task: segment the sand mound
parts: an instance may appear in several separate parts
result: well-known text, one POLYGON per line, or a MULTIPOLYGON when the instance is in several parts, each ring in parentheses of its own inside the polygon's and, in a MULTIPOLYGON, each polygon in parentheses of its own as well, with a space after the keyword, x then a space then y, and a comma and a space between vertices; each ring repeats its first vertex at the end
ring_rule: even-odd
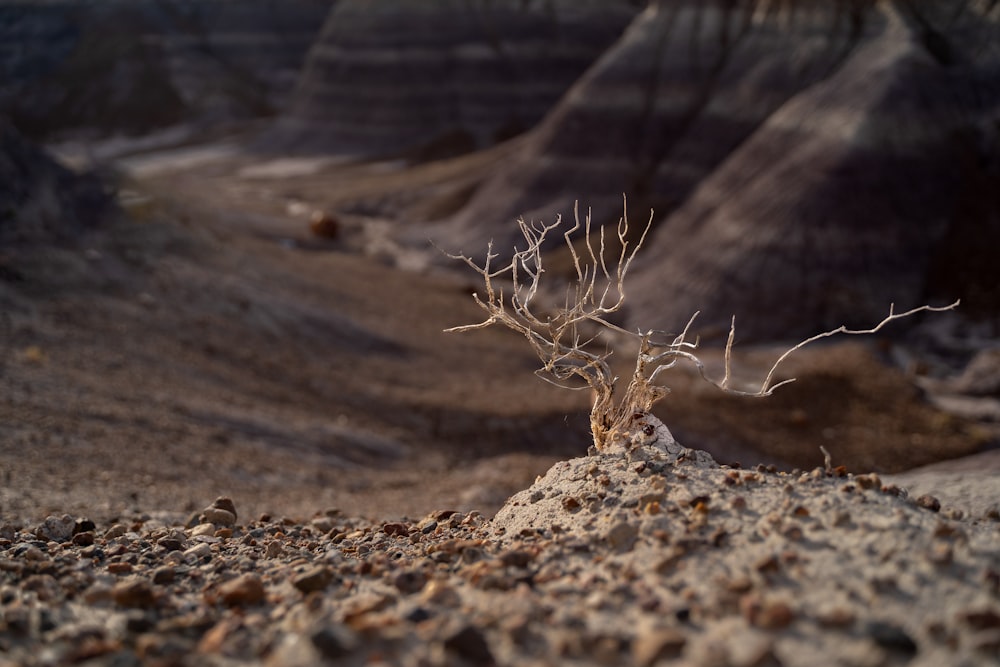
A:
POLYGON ((534 593, 540 598, 556 596, 559 623, 600 633, 614 645, 630 645, 633 662, 650 665, 667 658, 685 657, 692 664, 858 664, 974 664, 997 652, 997 623, 981 624, 983 610, 997 608, 998 524, 975 516, 970 522, 927 495, 913 500, 895 486, 883 484, 876 475, 850 475, 843 471, 819 469, 800 475, 729 469, 673 445, 669 450, 655 443, 635 445, 630 451, 584 457, 558 463, 528 489, 512 497, 491 523, 502 543, 531 549, 535 556, 534 593))

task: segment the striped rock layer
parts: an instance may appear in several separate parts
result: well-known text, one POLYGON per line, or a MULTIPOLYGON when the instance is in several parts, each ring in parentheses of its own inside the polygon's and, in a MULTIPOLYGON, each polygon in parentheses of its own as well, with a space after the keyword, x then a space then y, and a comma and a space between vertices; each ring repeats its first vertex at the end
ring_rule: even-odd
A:
POLYGON ((655 2, 636 19, 619 42, 572 88, 521 150, 446 227, 452 245, 476 250, 493 237, 503 249, 516 232, 515 216, 544 219, 571 212, 574 199, 591 208, 598 223, 618 221, 625 192, 634 218, 645 219, 650 206, 657 211, 656 230, 636 266, 631 285, 629 326, 678 331, 696 309, 706 331, 725 328, 735 313, 743 339, 800 336, 824 327, 878 321, 892 301, 908 307, 938 293, 983 304, 1000 302, 1000 275, 976 239, 1000 240, 1000 149, 996 128, 1000 113, 1000 7, 980 2, 745 2, 655 2))
POLYGON ((532 1, 384 0, 377 3, 341 0, 332 12, 310 54, 289 112, 279 121, 270 142, 285 147, 359 154, 393 153, 430 144, 451 153, 488 145, 534 126, 572 84, 619 35, 638 10, 633 2, 581 0, 532 1))

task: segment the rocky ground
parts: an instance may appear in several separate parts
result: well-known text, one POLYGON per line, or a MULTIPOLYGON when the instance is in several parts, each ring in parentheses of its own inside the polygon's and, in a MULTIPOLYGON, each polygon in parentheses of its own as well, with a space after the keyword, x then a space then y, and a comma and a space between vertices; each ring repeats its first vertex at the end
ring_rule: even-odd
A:
MULTIPOLYGON (((329 2, 194 3, 209 13, 184 19, 173 2, 113 3, 82 24, 70 3, 45 3, 40 19, 13 7, 0 104, 35 136, 64 141, 52 151, 79 172, 97 166, 101 177, 77 178, 0 123, 0 665, 557 665, 989 665, 1000 660, 1000 368, 996 323, 969 317, 995 315, 994 145, 990 138, 995 11, 958 4, 939 33, 934 3, 854 4, 848 43, 842 11, 797 12, 795 3, 757 16, 741 39, 729 40, 731 7, 676 2, 645 13, 535 131, 494 144, 529 125, 602 47, 560 27, 568 42, 532 66, 530 101, 504 67, 466 91, 462 67, 440 77, 441 58, 408 58, 414 23, 378 5, 388 28, 362 59, 385 73, 367 78, 372 99, 400 101, 360 114, 357 81, 331 96, 323 70, 360 32, 327 30, 300 84, 299 147, 312 151, 339 118, 357 117, 366 129, 393 117, 429 143, 415 150, 399 132, 357 150, 384 158, 291 154, 270 128, 329 2), (650 267, 671 266, 676 282, 651 269, 621 315, 630 326, 682 326, 695 307, 722 325, 698 331, 707 372, 721 378, 726 324, 762 318, 772 344, 750 347, 737 335, 732 386, 753 391, 776 357, 797 340, 779 340, 822 304, 799 289, 814 269, 860 281, 829 313, 883 312, 881 299, 924 300, 924 280, 964 307, 872 338, 829 341, 796 354, 775 379, 799 378, 766 401, 727 396, 686 368, 665 379, 674 392, 657 408, 683 446, 651 415, 642 415, 609 452, 587 452, 588 392, 562 392, 532 376, 539 364, 519 336, 496 329, 449 337, 442 329, 479 320, 471 275, 455 271, 431 244, 479 256, 522 211, 567 210, 578 195, 604 219, 616 219, 624 190, 634 213, 679 211, 646 244, 650 267), (475 133, 447 131, 459 117, 439 92, 450 85, 487 111, 475 133), (755 261, 716 242, 735 218, 748 221, 755 261), (509 79, 527 114, 507 123, 489 94, 509 79), (407 106, 430 112, 423 94, 444 103, 445 125, 412 121, 407 106), (800 262, 815 247, 836 247, 848 264, 800 262), (868 133, 900 116, 916 122, 907 132, 868 133), (779 231, 805 218, 820 225, 807 235, 779 231), (561 64, 541 98, 537 84, 557 59, 561 64), (939 230, 914 244, 902 241, 923 226, 939 230), (819 132, 787 133, 804 117, 819 132), (886 292, 869 305, 854 295, 886 292)), ((557 278, 571 265, 556 253, 546 277, 557 278)), ((632 350, 615 351, 621 374, 631 373, 632 350)), ((371 3, 339 3, 363 22, 371 3)))
POLYGON ((681 447, 647 415, 615 450, 559 462, 529 488, 511 497, 492 521, 477 512, 436 511, 418 519, 377 522, 346 517, 334 509, 304 520, 268 516, 243 518, 233 500, 224 496, 189 516, 137 512, 100 527, 86 518, 54 515, 38 523, 5 523, 0 529, 0 665, 262 664, 545 665, 986 665, 1000 657, 1000 520, 995 504, 980 516, 967 516, 928 495, 914 498, 873 474, 853 475, 838 467, 793 474, 719 466, 706 454, 681 447))

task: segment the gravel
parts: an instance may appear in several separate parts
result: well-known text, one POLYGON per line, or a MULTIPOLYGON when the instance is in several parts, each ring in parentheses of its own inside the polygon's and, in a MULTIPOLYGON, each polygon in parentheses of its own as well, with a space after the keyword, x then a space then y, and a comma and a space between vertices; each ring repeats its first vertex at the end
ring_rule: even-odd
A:
POLYGON ((651 439, 631 433, 611 451, 560 462, 529 488, 513 496, 492 521, 475 512, 437 511, 421 518, 375 521, 324 511, 311 518, 241 517, 232 498, 220 498, 192 517, 160 512, 123 516, 103 527, 80 517, 52 516, 34 526, 14 521, 0 525, 0 665, 260 664, 265 665, 363 664, 440 665, 816 665, 986 665, 1000 658, 1000 523, 989 518, 950 513, 871 476, 821 468, 796 475, 719 466, 704 454, 682 449, 662 429, 651 439))

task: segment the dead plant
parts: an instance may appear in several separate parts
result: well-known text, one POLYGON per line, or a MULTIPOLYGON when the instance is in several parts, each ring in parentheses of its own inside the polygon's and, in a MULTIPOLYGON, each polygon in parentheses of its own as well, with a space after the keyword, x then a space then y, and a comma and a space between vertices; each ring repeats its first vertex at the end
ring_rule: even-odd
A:
POLYGON ((739 391, 730 386, 732 349, 735 336, 735 317, 731 323, 724 354, 724 377, 720 380, 709 378, 704 364, 695 353, 699 342, 688 340, 697 312, 692 316, 680 334, 669 336, 660 331, 628 331, 608 319, 625 305, 625 276, 651 228, 652 212, 638 240, 631 247, 626 209, 616 228, 615 249, 608 258, 609 245, 604 226, 595 235, 589 212, 581 225, 578 208, 574 206, 574 225, 562 234, 571 256, 577 277, 567 287, 563 306, 543 314, 544 304, 540 303, 540 280, 544 272, 542 245, 563 224, 560 216, 553 224, 517 221, 527 244, 522 250, 516 247, 510 261, 498 267, 493 265, 499 256, 490 242, 482 265, 466 255, 445 254, 470 266, 484 281, 485 295, 474 294, 475 301, 489 316, 480 323, 448 328, 446 332, 464 332, 501 324, 525 336, 543 365, 535 374, 557 386, 595 391, 590 420, 596 449, 603 451, 616 435, 625 431, 639 415, 647 415, 655 403, 669 393, 669 388, 657 383, 660 375, 682 361, 692 364, 703 378, 726 393, 764 398, 795 379, 774 382, 777 369, 792 353, 815 341, 838 334, 856 335, 874 334, 893 321, 924 311, 938 312, 955 308, 959 301, 943 307, 922 306, 898 314, 890 304, 888 315, 872 328, 860 330, 841 327, 812 336, 787 349, 773 364, 756 392, 739 391), (620 379, 613 374, 609 359, 614 351, 601 334, 612 331, 636 342, 635 370, 621 395, 615 394, 620 379), (584 237, 578 244, 574 242, 581 229, 584 237))

